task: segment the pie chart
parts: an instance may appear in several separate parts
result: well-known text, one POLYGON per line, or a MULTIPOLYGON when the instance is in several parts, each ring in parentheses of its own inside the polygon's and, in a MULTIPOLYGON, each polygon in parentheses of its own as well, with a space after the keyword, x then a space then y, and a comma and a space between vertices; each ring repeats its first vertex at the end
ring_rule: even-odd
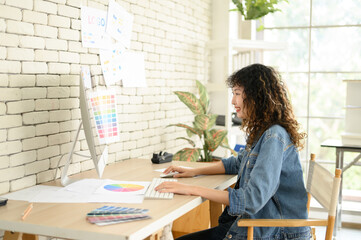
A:
POLYGON ((107 184, 109 185, 105 185, 104 188, 106 190, 114 192, 132 192, 141 190, 145 187, 144 186, 135 184, 107 184))

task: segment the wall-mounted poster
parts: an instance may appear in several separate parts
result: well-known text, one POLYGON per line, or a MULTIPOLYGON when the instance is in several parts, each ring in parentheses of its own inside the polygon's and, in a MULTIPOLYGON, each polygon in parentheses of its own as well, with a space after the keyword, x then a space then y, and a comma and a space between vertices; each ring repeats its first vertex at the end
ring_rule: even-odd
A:
POLYGON ((108 12, 92 8, 81 6, 81 23, 82 45, 83 47, 94 48, 108 48, 111 44, 111 40, 110 36, 106 34, 107 17, 107 13, 108 12))
POLYGON ((82 78, 85 89, 90 88, 92 88, 91 77, 90 73, 90 69, 89 66, 82 66, 81 69, 81 78, 82 78))
POLYGON ((144 54, 142 53, 129 51, 125 51, 123 55, 123 65, 122 63, 123 69, 122 76, 123 87, 145 87, 147 86, 146 82, 145 73, 144 54))
POLYGON ((130 14, 122 7, 118 4, 113 1, 114 0, 109 0, 108 12, 108 16, 106 29, 106 33, 107 33, 114 38, 120 42, 124 47, 129 48, 130 46, 132 28, 133 20, 133 16, 130 14))
POLYGON ((125 50, 122 46, 118 45, 112 45, 114 46, 110 49, 100 49, 100 58, 102 70, 105 82, 107 86, 109 86, 121 80, 122 76, 123 68, 122 60, 124 51, 125 50))

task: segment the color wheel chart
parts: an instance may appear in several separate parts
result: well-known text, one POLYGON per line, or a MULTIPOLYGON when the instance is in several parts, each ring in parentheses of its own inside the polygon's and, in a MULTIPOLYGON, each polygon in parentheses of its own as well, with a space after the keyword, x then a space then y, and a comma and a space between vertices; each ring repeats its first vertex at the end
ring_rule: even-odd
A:
POLYGON ((104 189, 113 192, 132 192, 139 191, 145 188, 144 187, 144 186, 136 184, 130 184, 123 183, 119 184, 109 184, 104 186, 104 189))
POLYGON ((116 103, 116 96, 115 91, 108 90, 106 91, 94 92, 90 94, 90 102, 93 113, 95 124, 96 129, 100 144, 111 143, 119 141, 119 130, 117 118, 116 103))

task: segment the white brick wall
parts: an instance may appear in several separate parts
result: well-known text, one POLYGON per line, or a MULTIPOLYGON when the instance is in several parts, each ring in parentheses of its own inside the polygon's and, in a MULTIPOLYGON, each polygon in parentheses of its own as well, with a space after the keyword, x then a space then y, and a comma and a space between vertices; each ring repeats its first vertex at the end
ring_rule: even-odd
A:
MULTIPOLYGON (((80 9, 81 5, 107 10, 108 0, 93 0, 89 1, 77 0, 0 0, 0 194, 48 181, 54 178, 56 165, 61 155, 69 152, 81 119, 79 104, 79 75, 81 66, 86 65, 90 67, 93 80, 100 85, 104 84, 100 63, 99 50, 82 47, 80 9)), ((171 0, 160 3, 156 1, 116 1, 134 16, 132 39, 130 50, 144 53, 148 88, 123 88, 121 82, 112 87, 116 90, 120 133, 120 141, 109 145, 109 162, 138 157, 148 158, 154 153, 162 150, 175 151, 183 147, 174 139, 179 136, 183 136, 184 132, 174 128, 164 128, 167 123, 191 122, 193 116, 172 92, 176 90, 195 91, 195 79, 204 79, 205 70, 198 68, 204 65, 204 44, 210 37, 210 8, 211 0, 201 0, 201 5, 190 0, 180 1, 171 0)), ((75 159, 70 168, 70 173, 76 173, 93 168, 91 160, 79 157, 75 159)), ((75 151, 81 150, 88 154, 84 133, 82 130, 75 151)))

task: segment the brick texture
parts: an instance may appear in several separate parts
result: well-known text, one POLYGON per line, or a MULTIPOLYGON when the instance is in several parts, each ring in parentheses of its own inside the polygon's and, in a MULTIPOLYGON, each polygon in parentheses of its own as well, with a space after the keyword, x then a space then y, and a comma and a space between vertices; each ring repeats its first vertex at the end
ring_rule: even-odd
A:
MULTIPOLYGON (((105 83, 100 63, 99 48, 84 48, 82 44, 80 10, 82 5, 102 10, 107 10, 108 0, 85 1, 81 0, 0 0, 0 195, 54 179, 55 167, 61 155, 69 153, 81 120, 79 93, 80 70, 83 65, 90 67, 93 82, 97 84, 99 90, 105 89, 105 83)), ((210 37, 211 22, 210 13, 211 0, 190 1, 192 0, 178 1, 172 0, 161 3, 150 1, 135 1, 125 0, 118 3, 134 16, 133 29, 131 39, 130 51, 142 52, 145 58, 147 88, 124 88, 121 81, 110 87, 116 91, 120 141, 109 145, 109 163, 132 158, 150 158, 153 152, 164 151, 174 152, 187 145, 174 140, 187 134, 175 128, 165 128, 166 124, 183 122, 191 124, 194 115, 172 93, 177 90, 196 92, 195 79, 205 79, 204 61, 205 43, 210 37)), ((94 168, 92 161, 81 157, 75 157, 68 173, 72 174, 94 168)), ((89 154, 84 132, 81 131, 74 150, 89 154)))

